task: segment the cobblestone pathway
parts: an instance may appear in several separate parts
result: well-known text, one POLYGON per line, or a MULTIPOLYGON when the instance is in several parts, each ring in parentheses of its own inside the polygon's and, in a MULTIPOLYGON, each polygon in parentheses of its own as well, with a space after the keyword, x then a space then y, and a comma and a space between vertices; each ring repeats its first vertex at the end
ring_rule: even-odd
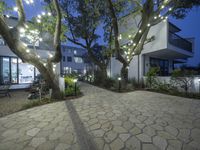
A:
POLYGON ((200 150, 200 101, 197 100, 187 99, 150 92, 139 91, 121 94, 115 93, 86 84, 81 84, 85 96, 82 97, 76 100, 65 102, 59 102, 30 109, 23 111, 1 118, 0 119, 0 150, 63 150, 67 149, 72 150, 142 150, 200 150))

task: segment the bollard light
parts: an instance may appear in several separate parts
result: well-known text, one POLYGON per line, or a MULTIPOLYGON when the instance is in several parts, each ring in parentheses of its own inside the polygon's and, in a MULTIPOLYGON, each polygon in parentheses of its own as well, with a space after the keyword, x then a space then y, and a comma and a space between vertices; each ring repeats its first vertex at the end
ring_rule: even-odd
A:
POLYGON ((77 94, 77 84, 76 86, 78 79, 73 79, 73 81, 75 85, 74 91, 75 93, 75 97, 77 94))
POLYGON ((118 77, 119 85, 118 90, 120 93, 121 87, 121 77, 118 77))

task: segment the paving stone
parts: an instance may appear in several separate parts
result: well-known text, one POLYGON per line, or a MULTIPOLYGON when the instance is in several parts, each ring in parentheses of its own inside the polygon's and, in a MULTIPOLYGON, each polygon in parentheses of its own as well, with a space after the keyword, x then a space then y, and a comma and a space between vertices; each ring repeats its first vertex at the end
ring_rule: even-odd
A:
POLYGON ((46 142, 45 142, 40 145, 39 146, 37 149, 38 150, 54 150, 55 148, 55 143, 48 141, 46 142))
POLYGON ((126 133, 127 131, 127 130, 120 126, 114 126, 113 131, 115 131, 117 133, 126 133))
POLYGON ((110 145, 111 150, 119 150, 123 148, 124 146, 124 142, 123 142, 119 139, 117 137, 117 139, 113 141, 110 145))
POLYGON ((124 142, 127 141, 127 140, 130 136, 130 134, 121 134, 119 135, 120 139, 124 142))
POLYGON ((152 128, 148 126, 144 128, 143 131, 144 133, 150 136, 152 136, 156 135, 155 129, 152 128))
POLYGON ((168 133, 164 131, 159 131, 158 130, 157 135, 165 139, 176 139, 176 137, 171 135, 171 134, 168 133))
POLYGON ((167 142, 166 139, 162 138, 158 136, 154 136, 156 137, 153 137, 153 144, 160 148, 161 150, 165 150, 167 146, 167 142))
POLYGON ((33 137, 34 136, 41 130, 38 128, 34 128, 29 130, 28 130, 26 134, 33 137))
POLYGON ((130 130, 130 134, 131 132, 134 136, 135 135, 142 133, 141 129, 137 128, 139 127, 134 127, 134 128, 130 130))
POLYGON ((152 142, 151 139, 151 137, 143 133, 135 136, 137 137, 137 138, 143 142, 147 142, 145 143, 150 142, 148 143, 152 142))
POLYGON ((67 150, 69 147, 70 149, 70 145, 64 143, 60 143, 56 146, 55 150, 67 150))
POLYGON ((142 144, 142 150, 159 150, 159 148, 152 144, 142 144))
POLYGON ((169 147, 168 145, 169 148, 167 149, 181 150, 182 146, 182 143, 180 141, 176 140, 168 140, 169 147))
POLYGON ((47 141, 46 140, 45 138, 33 138, 31 141, 30 146, 32 146, 36 148, 37 147, 43 143, 47 141))
POLYGON ((140 150, 141 149, 141 145, 139 140, 135 137, 134 136, 130 138, 126 141, 126 146, 128 149, 135 150, 133 149, 140 150))
POLYGON ((110 143, 112 141, 117 137, 117 133, 113 131, 110 131, 106 133, 104 137, 106 141, 106 142, 110 143))
POLYGON ((174 136, 177 136, 178 134, 178 130, 175 128, 171 126, 166 126, 165 129, 168 133, 174 136))

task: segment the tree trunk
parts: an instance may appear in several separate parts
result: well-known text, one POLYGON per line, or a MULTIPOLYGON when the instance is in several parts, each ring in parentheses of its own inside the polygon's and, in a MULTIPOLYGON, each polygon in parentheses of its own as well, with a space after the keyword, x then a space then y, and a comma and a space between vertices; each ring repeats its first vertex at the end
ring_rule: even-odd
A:
POLYGON ((126 88, 126 86, 128 82, 128 68, 126 67, 129 67, 125 64, 124 63, 121 69, 121 73, 122 83, 122 88, 126 88))

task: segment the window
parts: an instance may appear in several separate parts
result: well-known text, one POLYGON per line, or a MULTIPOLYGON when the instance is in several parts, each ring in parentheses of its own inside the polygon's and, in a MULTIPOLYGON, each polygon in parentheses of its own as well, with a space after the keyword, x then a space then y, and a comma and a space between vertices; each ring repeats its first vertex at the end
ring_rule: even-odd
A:
POLYGON ((63 56, 63 62, 65 62, 65 56, 63 56))
POLYGON ((10 83, 10 65, 9 58, 5 57, 3 57, 1 61, 2 61, 2 77, 1 82, 2 84, 6 83, 10 83))
POLYGON ((18 73, 17 69, 18 65, 17 67, 18 63, 18 59, 16 58, 11 58, 11 83, 18 83, 18 73))
POLYGON ((22 62, 19 58, 19 83, 32 83, 34 79, 34 66, 31 65, 26 63, 22 63, 22 62))
POLYGON ((74 57, 74 61, 77 63, 83 63, 83 59, 80 57, 74 57))
POLYGON ((5 45, 5 42, 4 41, 0 36, 0 45, 3 45, 1 46, 5 45))
POLYGON ((67 62, 72 62, 72 57, 67 56, 69 57, 67 57, 67 62))
POLYGON ((11 84, 24 83, 32 83, 32 82, 34 79, 34 73, 38 73, 34 67, 35 66, 29 65, 31 64, 23 63, 20 58, 14 57, 0 57, 0 84, 13 83, 11 84))
POLYGON ((169 61, 167 60, 155 58, 150 58, 150 66, 153 67, 159 67, 160 70, 159 75, 161 76, 165 76, 169 75, 169 61))

